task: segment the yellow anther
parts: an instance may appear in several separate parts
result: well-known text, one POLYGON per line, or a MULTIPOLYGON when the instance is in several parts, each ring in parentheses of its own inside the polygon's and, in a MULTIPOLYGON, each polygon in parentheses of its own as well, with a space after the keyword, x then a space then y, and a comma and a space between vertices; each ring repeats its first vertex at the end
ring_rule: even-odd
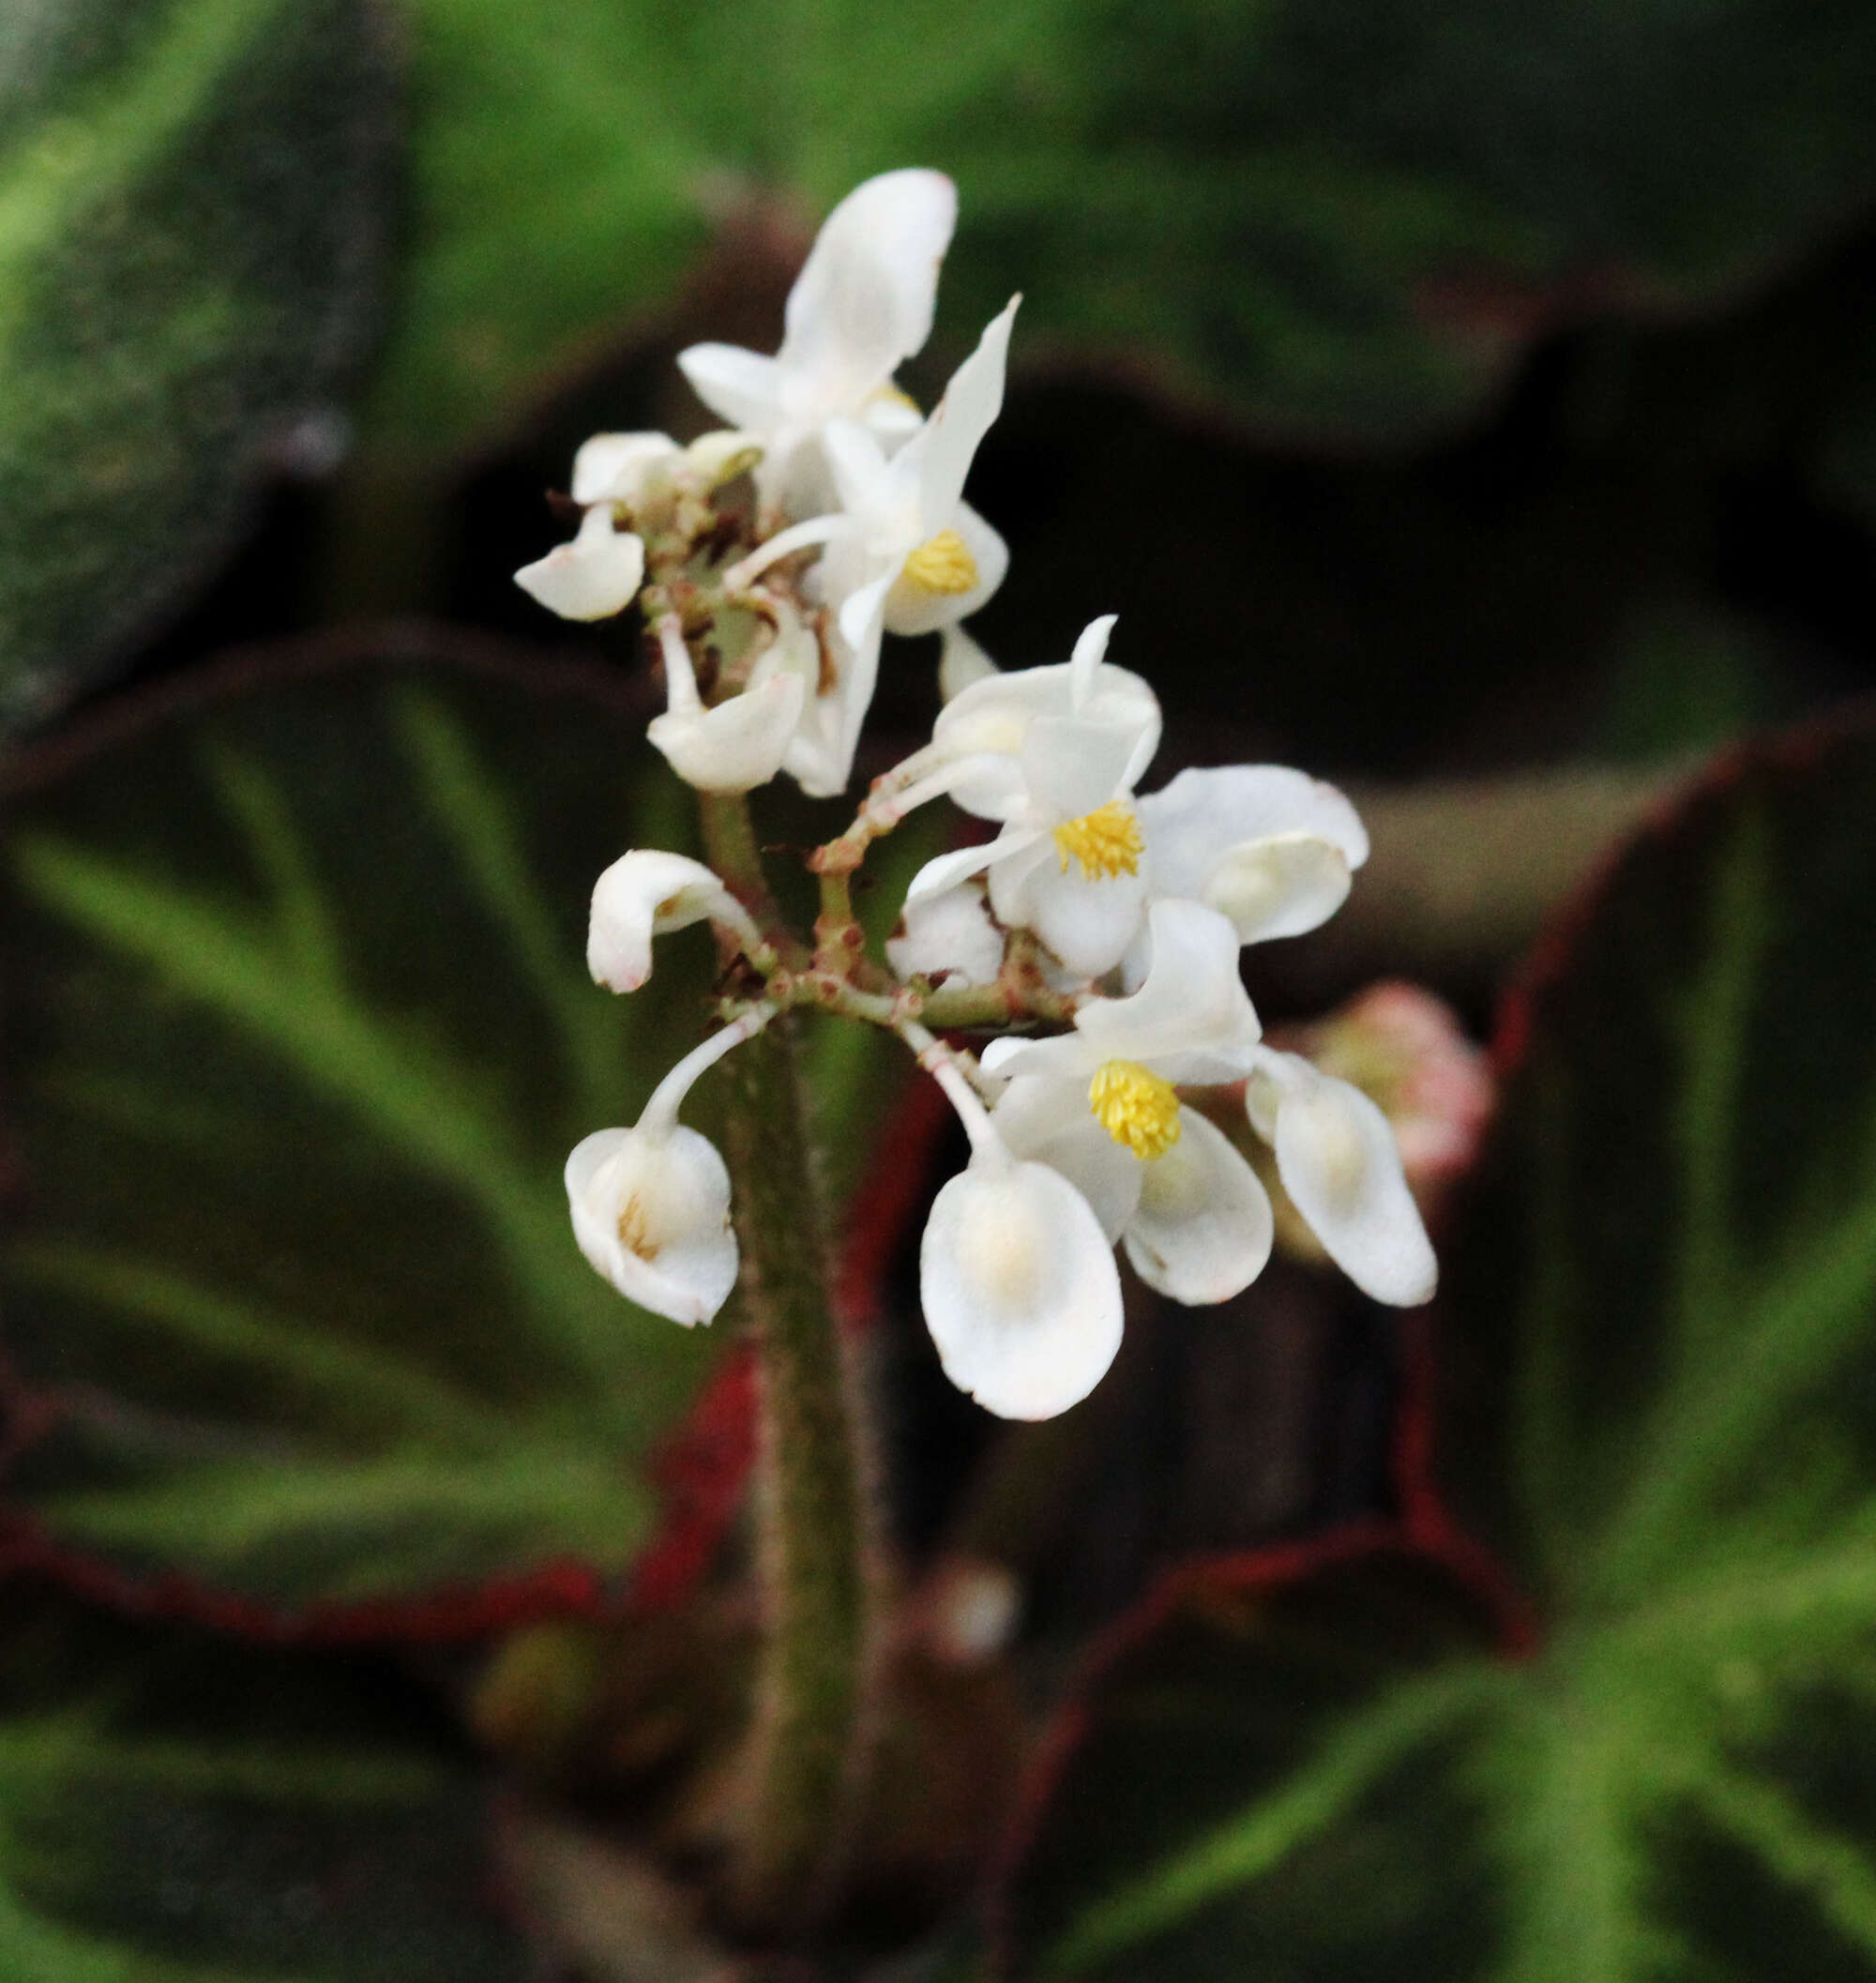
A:
POLYGON ((878 387, 869 396, 868 403, 882 403, 894 405, 920 416, 921 410, 914 398, 895 384, 888 383, 878 387))
POLYGON ((962 537, 955 530, 946 528, 911 552, 903 567, 903 579, 917 590, 933 595, 955 596, 970 592, 979 582, 978 567, 962 537))
POLYGON ((1180 1140, 1179 1102, 1173 1084, 1138 1063, 1116 1059, 1104 1062, 1092 1078, 1089 1092, 1090 1109, 1114 1141, 1126 1146, 1142 1160, 1160 1158, 1180 1140))
POLYGON ((1059 854, 1061 871, 1067 872, 1071 856, 1079 861, 1085 874, 1092 879, 1137 874, 1144 842, 1139 821, 1123 801, 1112 800, 1090 813, 1054 827, 1051 834, 1059 854))

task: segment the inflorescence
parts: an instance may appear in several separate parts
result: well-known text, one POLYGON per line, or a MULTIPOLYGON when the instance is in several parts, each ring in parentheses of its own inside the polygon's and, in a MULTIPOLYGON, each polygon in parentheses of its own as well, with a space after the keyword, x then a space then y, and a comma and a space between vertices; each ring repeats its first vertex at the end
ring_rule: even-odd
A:
POLYGON ((658 849, 628 851, 598 879, 587 951, 595 980, 623 993, 646 981, 656 935, 705 919, 743 964, 748 995, 724 1001, 724 1025, 668 1072, 636 1125, 586 1137, 566 1167, 575 1235, 592 1264, 634 1302, 687 1325, 713 1319, 737 1278, 728 1173, 712 1143, 676 1120, 683 1097, 706 1067, 794 1004, 894 1030, 944 1088, 969 1134, 970 1162, 937 1193, 920 1249, 923 1309, 947 1375, 995 1414, 1035 1419, 1062 1412, 1094 1388, 1118 1351, 1123 1313, 1114 1244, 1151 1287, 1188 1305, 1225 1301, 1259 1276, 1273 1244, 1270 1197, 1221 1117, 1268 1143, 1284 1189, 1326 1252, 1374 1299, 1402 1306, 1429 1298, 1437 1270, 1387 1117, 1363 1091, 1267 1044, 1238 972, 1241 946, 1314 930, 1339 907, 1369 848, 1361 821, 1341 793, 1290 767, 1249 764, 1184 771, 1157 792, 1137 791, 1160 738, 1160 708, 1145 680, 1105 659, 1113 619, 1090 624, 1065 664, 999 671, 961 625, 1002 583, 1009 553, 961 494, 976 448, 1000 411, 1016 298, 992 321, 927 417, 892 382, 928 337, 957 196, 943 174, 908 169, 866 181, 828 217, 791 294, 779 353, 699 344, 678 360, 699 398, 731 426, 683 447, 663 434, 599 434, 578 450, 570 494, 584 513, 575 537, 516 576, 539 602, 569 619, 599 620, 640 601, 663 659, 669 704, 647 733, 680 778, 705 794, 743 795, 785 773, 816 797, 845 791, 886 635, 942 634, 941 708, 930 742, 876 780, 847 830, 815 853, 824 909, 811 947, 775 922, 761 884, 658 849), (932 859, 914 878, 885 967, 864 955, 847 889, 871 841, 939 795, 998 827, 991 840, 932 859), (1005 1030, 977 1054, 940 1036, 962 1028, 1005 1030))

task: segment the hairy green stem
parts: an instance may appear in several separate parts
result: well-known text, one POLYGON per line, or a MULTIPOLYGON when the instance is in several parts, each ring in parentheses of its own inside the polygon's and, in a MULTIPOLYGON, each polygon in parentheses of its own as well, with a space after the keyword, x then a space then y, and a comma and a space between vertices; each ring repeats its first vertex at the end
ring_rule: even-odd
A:
POLYGON ((733 1057, 733 1111, 725 1132, 742 1257, 740 1304, 758 1348, 761 1400, 757 1516, 764 1611, 753 1762, 754 1814, 733 1879, 733 1905, 745 1922, 778 1932, 802 1927, 831 1900, 840 1881, 863 1777, 870 1722, 869 1680, 875 1637, 868 1476, 854 1378, 831 1312, 789 1022, 785 1016, 733 1057))
MULTIPOLYGON (((764 1621, 751 1757, 752 1811, 731 1878, 731 1906, 747 1928, 776 1935, 800 1930, 829 1904, 838 1890, 866 1768, 876 1604, 868 1452, 857 1388, 831 1309, 820 1208, 816 1203, 790 1018, 785 1015, 725 1063, 732 1089, 725 1138, 742 1264, 737 1300, 759 1354, 760 1404, 757 1517, 764 1621)), ((704 829, 712 862, 745 900, 764 886, 745 801, 706 798, 704 829)))

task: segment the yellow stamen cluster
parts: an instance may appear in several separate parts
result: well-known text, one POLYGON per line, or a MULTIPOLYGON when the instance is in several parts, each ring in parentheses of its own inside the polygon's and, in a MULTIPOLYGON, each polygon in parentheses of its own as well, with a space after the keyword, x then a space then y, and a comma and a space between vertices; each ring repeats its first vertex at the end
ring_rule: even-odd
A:
POLYGON ((1104 1062, 1092 1078, 1089 1092, 1090 1109, 1114 1141, 1129 1148, 1138 1159, 1148 1160, 1161 1157, 1179 1141, 1181 1130, 1178 1097, 1172 1083, 1135 1062, 1116 1059, 1104 1062))
POLYGON ((905 581, 917 590, 932 595, 956 596, 970 592, 979 582, 978 567, 963 537, 954 529, 942 530, 908 554, 901 572, 905 581))
POLYGON ((1086 815, 1053 827, 1052 835, 1060 858, 1061 871, 1067 872, 1071 856, 1079 861, 1085 874, 1093 880, 1137 873, 1144 843, 1142 829, 1132 810, 1123 801, 1112 800, 1086 815))

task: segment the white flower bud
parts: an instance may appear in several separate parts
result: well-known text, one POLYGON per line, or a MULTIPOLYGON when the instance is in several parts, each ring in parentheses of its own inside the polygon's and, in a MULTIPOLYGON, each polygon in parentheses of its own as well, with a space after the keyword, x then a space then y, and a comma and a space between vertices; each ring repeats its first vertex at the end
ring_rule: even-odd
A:
POLYGON ((576 1241, 590 1264, 622 1294, 643 1308, 687 1326, 711 1322, 734 1284, 739 1255, 729 1215, 730 1184, 723 1159, 707 1139, 686 1127, 600 1129, 581 1142, 567 1159, 566 1181, 576 1241))
POLYGON ((750 951, 762 942, 751 917, 710 869, 692 859, 658 849, 629 850, 602 872, 593 892, 586 959, 595 982, 619 992, 637 991, 651 974, 653 938, 707 918, 735 930, 750 951))
POLYGON ((734 1287, 738 1270, 738 1247, 730 1220, 730 1183, 724 1160, 705 1137, 677 1123, 677 1112, 685 1095, 705 1070, 774 1018, 774 1007, 749 1011, 685 1055, 658 1083, 635 1127, 601 1129, 580 1142, 567 1160, 565 1178, 575 1237, 587 1261, 628 1300, 687 1326, 711 1322, 734 1287))

